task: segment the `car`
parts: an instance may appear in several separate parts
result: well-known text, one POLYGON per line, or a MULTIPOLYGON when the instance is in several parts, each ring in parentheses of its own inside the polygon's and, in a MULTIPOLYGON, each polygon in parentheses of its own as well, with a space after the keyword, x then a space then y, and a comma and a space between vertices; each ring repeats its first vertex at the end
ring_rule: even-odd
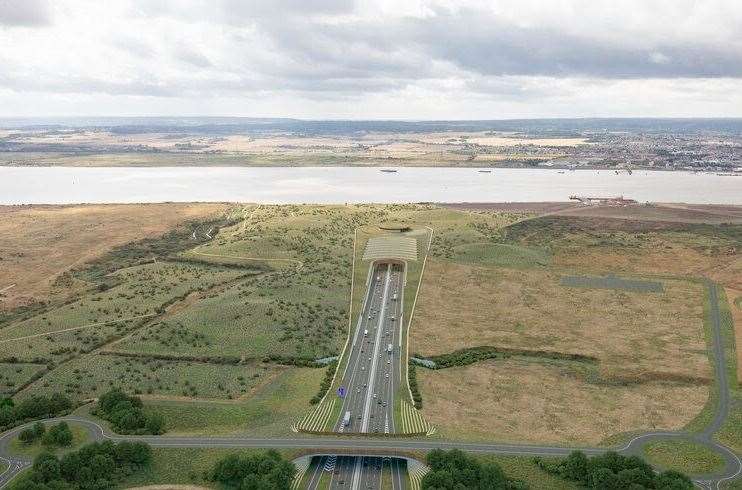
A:
POLYGON ((361 390, 359 386, 357 389, 357 393, 360 393, 361 390))
POLYGON ((377 398, 377 394, 375 392, 373 395, 374 400, 375 399, 377 398))
POLYGON ((382 404, 382 400, 379 399, 377 402, 377 404, 380 404, 378 405, 382 404))
POLYGON ((383 401, 383 407, 386 407, 387 406, 387 402, 385 401, 383 401))
POLYGON ((390 360, 388 358, 387 360, 387 364, 390 364, 390 360))
POLYGON ((389 373, 386 373, 385 377, 388 378, 389 378, 389 373))
POLYGON ((368 360, 371 361, 372 359, 373 358, 369 357, 368 360))

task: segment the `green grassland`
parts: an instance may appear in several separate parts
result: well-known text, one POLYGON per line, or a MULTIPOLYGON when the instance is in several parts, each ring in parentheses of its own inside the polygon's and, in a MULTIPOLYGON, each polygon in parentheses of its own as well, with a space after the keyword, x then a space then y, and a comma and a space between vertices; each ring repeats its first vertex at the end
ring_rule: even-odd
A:
POLYGON ((47 393, 62 391, 74 399, 84 399, 96 397, 114 387, 118 387, 129 393, 179 397, 230 399, 244 396, 265 379, 275 374, 276 368, 266 365, 225 365, 188 361, 176 361, 147 358, 123 357, 113 355, 91 354, 64 364, 33 384, 22 395, 47 393))
POLYGON ((9 394, 13 393, 20 385, 39 373, 45 370, 45 366, 38 364, 16 363, 0 363, 0 393, 9 394))
POLYGON ((208 267, 196 264, 158 262, 125 269, 112 275, 120 284, 107 290, 89 294, 78 300, 0 329, 0 357, 14 357, 26 360, 58 361, 72 354, 89 351, 91 347, 140 325, 144 319, 161 312, 166 305, 195 291, 203 291, 215 285, 244 275, 245 271, 230 268, 208 267))
POLYGON ((168 434, 179 435, 248 434, 255 436, 287 436, 292 433, 290 428, 310 407, 309 401, 317 390, 324 374, 324 370, 312 368, 291 368, 285 370, 251 397, 233 402, 205 402, 195 401, 189 402, 145 399, 145 408, 164 414, 167 421, 168 434))
POLYGON ((716 439, 730 448, 738 455, 742 455, 742 386, 737 376, 737 363, 736 349, 741 348, 735 341, 734 325, 727 297, 722 288, 717 288, 719 295, 722 337, 725 348, 725 358, 727 370, 727 374, 730 390, 730 407, 728 416, 720 431, 716 435, 716 439))
POLYGON ((318 285, 306 284, 297 290, 292 285, 297 272, 287 270, 246 279, 218 294, 206 297, 164 321, 150 325, 115 346, 115 351, 185 355, 234 356, 253 359, 268 357, 316 359, 337 353, 345 323, 346 307, 343 294, 328 296, 327 291, 318 285))
POLYGON ((674 470, 689 474, 696 474, 713 473, 724 468, 724 458, 719 454, 714 452, 705 446, 690 441, 678 440, 664 440, 650 443, 643 448, 644 456, 650 464, 666 470, 674 470))

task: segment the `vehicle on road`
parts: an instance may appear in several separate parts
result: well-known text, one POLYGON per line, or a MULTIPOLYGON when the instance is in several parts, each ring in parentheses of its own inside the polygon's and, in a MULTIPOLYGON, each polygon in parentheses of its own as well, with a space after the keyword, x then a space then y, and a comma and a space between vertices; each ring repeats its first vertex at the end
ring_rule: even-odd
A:
POLYGON ((343 425, 345 426, 349 426, 351 421, 351 413, 350 411, 346 411, 345 414, 343 421, 343 425))

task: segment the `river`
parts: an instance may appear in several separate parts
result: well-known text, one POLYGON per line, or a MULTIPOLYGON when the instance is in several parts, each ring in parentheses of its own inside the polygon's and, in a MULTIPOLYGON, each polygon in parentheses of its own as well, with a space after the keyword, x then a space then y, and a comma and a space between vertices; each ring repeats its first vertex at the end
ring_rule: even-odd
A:
POLYGON ((606 170, 579 170, 562 172, 552 169, 492 169, 488 174, 469 168, 399 168, 396 173, 381 172, 379 168, 323 167, 271 167, 253 168, 231 167, 157 167, 153 168, 63 167, 0 167, 0 204, 124 203, 218 201, 266 203, 333 203, 474 202, 513 202, 566 201, 571 195, 622 196, 644 202, 681 202, 699 204, 742 204, 742 177, 675 171, 635 171, 632 175, 606 170))

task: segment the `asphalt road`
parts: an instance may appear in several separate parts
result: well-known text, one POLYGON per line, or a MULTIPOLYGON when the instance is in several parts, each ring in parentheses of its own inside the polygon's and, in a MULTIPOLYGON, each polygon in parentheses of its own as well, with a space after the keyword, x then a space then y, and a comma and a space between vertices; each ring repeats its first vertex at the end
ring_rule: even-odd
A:
MULTIPOLYGON (((362 310, 356 326, 350 351, 349 360, 340 384, 345 391, 339 418, 334 427, 335 431, 343 433, 395 433, 394 408, 394 396, 400 384, 401 368, 401 322, 404 272, 402 264, 376 263, 372 271, 362 310)), ((380 478, 375 464, 371 464, 363 458, 345 458, 342 465, 338 464, 338 478, 333 481, 350 482, 348 488, 355 490, 360 488, 373 489, 379 488, 380 478)), ((393 479, 401 481, 400 469, 395 465, 393 479)))
MULTIPOLYGON (((694 475, 695 481, 705 488, 719 488, 723 482, 739 476, 742 471, 742 462, 739 457, 727 448, 713 440, 713 435, 725 421, 729 408, 728 381, 725 370, 717 292, 715 286, 709 282, 709 296, 711 304, 712 351, 715 355, 714 368, 720 394, 712 422, 701 433, 691 434, 680 432, 651 432, 639 435, 621 447, 606 448, 584 447, 565 447, 541 445, 485 443, 465 443, 432 439, 372 438, 361 436, 302 438, 194 437, 146 436, 121 436, 106 433, 99 425, 87 419, 69 416, 61 419, 78 422, 87 427, 94 440, 110 439, 116 441, 128 440, 145 442, 154 447, 236 448, 306 449, 318 455, 336 454, 343 455, 361 452, 376 456, 392 456, 397 452, 402 454, 410 450, 428 451, 434 449, 461 449, 467 452, 535 456, 564 456, 575 449, 580 449, 589 455, 599 454, 611 449, 623 454, 637 454, 646 443, 657 439, 678 438, 695 441, 706 446, 723 455, 725 462, 725 468, 716 474, 706 475, 694 475)), ((8 469, 0 475, 0 487, 5 485, 31 462, 27 458, 11 456, 8 452, 10 440, 31 423, 14 428, 0 435, 0 458, 9 464, 8 469)), ((349 467, 356 462, 357 458, 345 458, 343 478, 350 473, 349 467)), ((367 482, 369 473, 365 472, 367 482)), ((49 419, 53 422, 60 419, 49 419)))

